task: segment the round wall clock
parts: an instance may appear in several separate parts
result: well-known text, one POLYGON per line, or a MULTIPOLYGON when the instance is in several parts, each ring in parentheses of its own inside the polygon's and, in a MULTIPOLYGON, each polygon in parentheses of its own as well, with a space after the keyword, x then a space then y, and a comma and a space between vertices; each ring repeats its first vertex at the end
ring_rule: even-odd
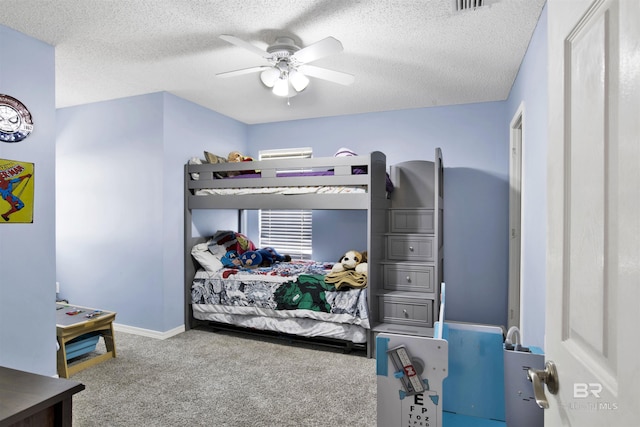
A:
POLYGON ((21 141, 30 135, 33 129, 33 123, 30 112, 20 101, 8 95, 0 94, 0 140, 5 142, 12 143, 21 141))

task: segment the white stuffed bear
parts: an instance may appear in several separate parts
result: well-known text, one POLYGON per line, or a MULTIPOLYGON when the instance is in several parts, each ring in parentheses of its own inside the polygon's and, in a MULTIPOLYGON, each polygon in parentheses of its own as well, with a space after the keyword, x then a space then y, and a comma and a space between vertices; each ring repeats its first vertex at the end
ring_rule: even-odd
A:
POLYGON ((366 274, 368 270, 368 266, 366 260, 366 252, 364 254, 354 250, 350 250, 344 254, 341 258, 338 263, 334 264, 332 268, 332 272, 340 272, 348 270, 354 270, 359 273, 366 274))

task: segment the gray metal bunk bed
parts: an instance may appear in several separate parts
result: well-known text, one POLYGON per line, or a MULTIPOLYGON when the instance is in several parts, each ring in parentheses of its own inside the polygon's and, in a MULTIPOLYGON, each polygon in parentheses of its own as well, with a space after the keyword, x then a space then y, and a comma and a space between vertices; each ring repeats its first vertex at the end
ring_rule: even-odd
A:
MULTIPOLYGON (((191 248, 207 239, 192 236, 192 211, 200 209, 230 209, 234 210, 281 209, 362 210, 367 211, 367 248, 369 269, 367 291, 367 305, 370 319, 378 319, 378 308, 374 296, 381 285, 379 275, 371 270, 384 259, 384 236, 386 228, 386 217, 390 202, 386 189, 387 179, 386 156, 380 152, 373 152, 367 155, 302 159, 268 160, 236 163, 198 164, 185 164, 185 327, 189 329, 204 321, 210 324, 209 318, 201 313, 200 306, 194 307, 192 300, 192 288, 199 265, 191 255, 191 248), (322 190, 337 187, 356 188, 360 191, 336 192, 322 190), (233 179, 219 178, 230 173, 241 174, 233 179), (250 194, 253 188, 258 194, 250 194), (291 171, 305 171, 300 173, 291 171)), ((367 328, 365 332, 368 354, 371 354, 372 333, 367 328)))

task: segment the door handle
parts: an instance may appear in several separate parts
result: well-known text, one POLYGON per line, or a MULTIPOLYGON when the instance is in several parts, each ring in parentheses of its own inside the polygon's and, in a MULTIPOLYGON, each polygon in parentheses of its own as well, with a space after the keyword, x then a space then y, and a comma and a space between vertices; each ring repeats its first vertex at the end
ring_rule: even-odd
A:
POLYGON ((549 408, 549 404, 545 394, 543 383, 547 385, 549 392, 554 395, 558 393, 559 385, 558 376, 556 367, 554 361, 546 361, 544 370, 538 370, 529 368, 527 372, 527 379, 533 383, 534 396, 539 407, 545 409, 549 408))

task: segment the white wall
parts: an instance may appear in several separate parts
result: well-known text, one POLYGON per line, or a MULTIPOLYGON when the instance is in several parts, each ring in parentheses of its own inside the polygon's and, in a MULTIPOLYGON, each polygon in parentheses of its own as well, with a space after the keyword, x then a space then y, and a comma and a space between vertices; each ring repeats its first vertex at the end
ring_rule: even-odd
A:
POLYGON ((18 143, 0 142, 0 158, 34 163, 34 183, 33 224, 0 223, 0 365, 46 375, 56 375, 55 295, 55 114, 54 48, 46 44, 0 25, 0 92, 20 100, 31 112, 35 128, 28 138, 18 143))

